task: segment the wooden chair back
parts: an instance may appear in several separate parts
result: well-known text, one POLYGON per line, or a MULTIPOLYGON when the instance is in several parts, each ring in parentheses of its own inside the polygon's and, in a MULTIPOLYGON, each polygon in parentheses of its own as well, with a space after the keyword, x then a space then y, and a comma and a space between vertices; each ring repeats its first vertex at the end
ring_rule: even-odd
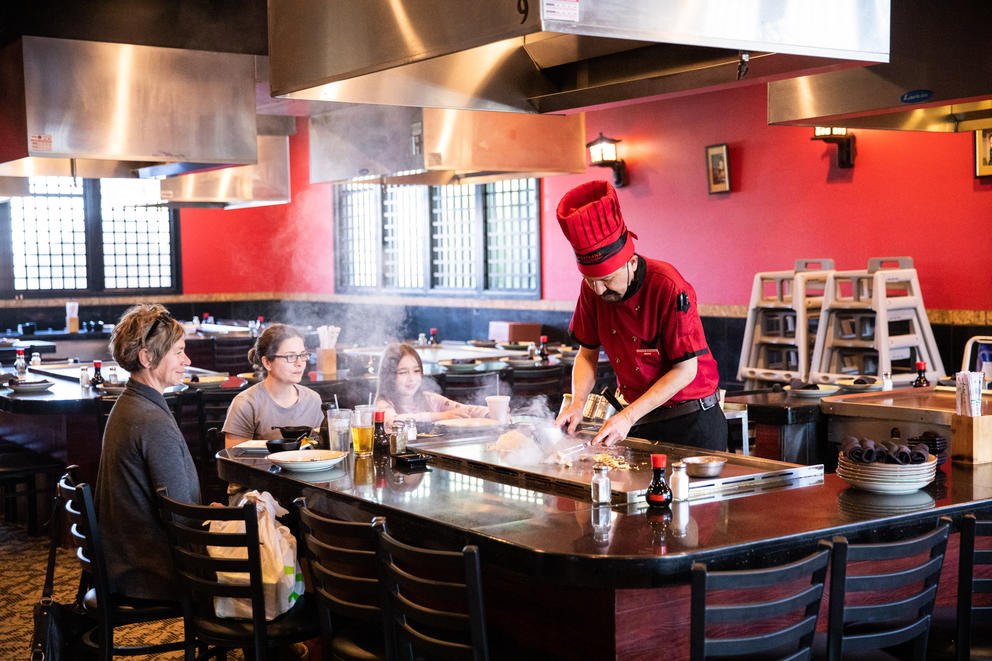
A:
POLYGON ((691 600, 690 655, 693 661, 714 657, 727 658, 754 658, 777 650, 787 659, 809 659, 823 593, 831 546, 830 542, 821 541, 817 551, 795 562, 767 568, 730 571, 710 571, 704 563, 693 563, 691 570, 691 600), (708 636, 708 627, 712 629, 722 627, 730 635, 708 636), (714 592, 722 592, 719 603, 714 603, 714 592))
POLYGON ((408 659, 419 657, 481 661, 488 659, 488 644, 484 613, 478 547, 468 545, 460 552, 439 551, 411 546, 395 539, 382 529, 378 534, 378 556, 383 592, 383 606, 399 658, 408 659))

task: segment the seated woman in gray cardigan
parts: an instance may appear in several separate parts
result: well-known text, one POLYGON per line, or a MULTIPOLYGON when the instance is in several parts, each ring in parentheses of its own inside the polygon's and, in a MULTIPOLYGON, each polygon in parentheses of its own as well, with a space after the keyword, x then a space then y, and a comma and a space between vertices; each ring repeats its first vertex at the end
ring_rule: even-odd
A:
POLYGON ((157 516, 156 489, 166 487, 170 496, 182 501, 199 503, 200 497, 197 473, 185 440, 162 394, 167 387, 180 384, 190 362, 185 353, 185 330, 161 305, 144 304, 130 308, 113 329, 110 345, 115 362, 130 373, 130 378, 109 415, 104 434, 95 495, 97 513, 104 540, 105 555, 113 589, 122 596, 133 599, 176 600, 166 531, 157 516))

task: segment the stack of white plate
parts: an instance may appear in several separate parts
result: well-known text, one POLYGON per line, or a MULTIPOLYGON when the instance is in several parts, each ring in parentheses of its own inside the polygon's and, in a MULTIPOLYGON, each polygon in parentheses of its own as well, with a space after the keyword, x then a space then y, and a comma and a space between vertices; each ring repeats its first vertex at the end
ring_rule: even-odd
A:
POLYGON ((906 494, 919 490, 934 480, 937 468, 937 458, 930 453, 926 462, 918 464, 859 463, 850 460, 841 452, 838 459, 837 474, 841 479, 855 487, 875 493, 892 494, 906 494))

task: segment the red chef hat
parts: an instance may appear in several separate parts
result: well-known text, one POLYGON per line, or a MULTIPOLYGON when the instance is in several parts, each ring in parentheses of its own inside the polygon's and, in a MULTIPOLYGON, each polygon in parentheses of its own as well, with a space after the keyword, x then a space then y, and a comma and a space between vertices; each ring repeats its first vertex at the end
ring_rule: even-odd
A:
POLYGON ((557 217, 564 234, 572 246, 575 253, 579 271, 585 276, 595 278, 603 277, 619 269, 634 253, 633 239, 637 238, 636 234, 629 232, 623 220, 615 189, 608 181, 598 180, 585 183, 567 192, 561 199, 557 208, 557 217))

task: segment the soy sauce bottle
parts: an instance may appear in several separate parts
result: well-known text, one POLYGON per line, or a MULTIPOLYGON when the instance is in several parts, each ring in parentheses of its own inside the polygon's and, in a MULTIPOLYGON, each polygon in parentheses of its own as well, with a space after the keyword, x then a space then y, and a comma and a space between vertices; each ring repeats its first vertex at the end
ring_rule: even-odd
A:
POLYGON ((917 376, 913 384, 913 388, 929 387, 930 383, 926 376, 926 361, 916 361, 917 376))
POLYGON ((390 450, 389 437, 385 430, 385 426, 384 419, 385 411, 377 410, 375 412, 372 444, 373 446, 373 454, 378 457, 384 456, 388 457, 390 450))
POLYGON ((549 352, 547 344, 548 338, 545 334, 540 337, 540 343, 538 351, 538 355, 539 359, 543 362, 547 362, 549 359, 549 352))
POLYGON ((665 479, 665 472, 667 461, 667 455, 661 454, 652 454, 651 457, 653 476, 646 493, 646 498, 648 506, 653 509, 668 509, 672 501, 673 495, 665 479))
POLYGON ((93 361, 94 372, 92 376, 90 381, 90 385, 94 387, 104 383, 105 379, 102 375, 101 370, 102 361, 98 360, 93 361))
POLYGON ((430 335, 427 342, 428 345, 439 345, 440 343, 438 337, 438 332, 437 328, 430 328, 430 335))

